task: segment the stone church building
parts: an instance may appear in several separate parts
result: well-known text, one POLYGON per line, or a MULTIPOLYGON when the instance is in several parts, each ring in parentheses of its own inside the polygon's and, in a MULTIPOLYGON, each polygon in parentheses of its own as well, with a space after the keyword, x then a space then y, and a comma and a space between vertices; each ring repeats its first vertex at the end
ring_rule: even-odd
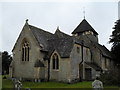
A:
POLYGON ((96 75, 100 75, 100 73, 110 70, 113 63, 110 52, 109 51, 104 45, 100 45, 98 41, 98 34, 94 29, 87 21, 86 19, 83 19, 81 23, 76 27, 72 33, 72 36, 64 33, 57 28, 54 34, 36 27, 29 24, 27 19, 26 22, 14 46, 12 51, 13 53, 13 60, 10 66, 9 71, 9 76, 21 79, 34 80, 49 81, 56 81, 70 83, 82 80, 91 80, 95 79, 96 75))

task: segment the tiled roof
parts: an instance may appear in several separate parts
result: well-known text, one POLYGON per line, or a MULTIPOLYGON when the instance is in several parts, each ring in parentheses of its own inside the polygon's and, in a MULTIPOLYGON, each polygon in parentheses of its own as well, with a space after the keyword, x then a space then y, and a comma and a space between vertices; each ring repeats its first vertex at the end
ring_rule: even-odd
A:
POLYGON ((51 55, 54 50, 55 50, 59 53, 61 57, 69 57, 74 44, 74 43, 81 44, 81 41, 75 37, 73 37, 62 32, 61 32, 58 28, 54 34, 48 32, 33 26, 29 25, 30 28, 32 32, 37 40, 40 46, 41 44, 43 47, 43 51, 47 51, 48 53, 48 57, 51 55))
POLYGON ((73 46, 73 41, 74 41, 72 36, 70 36, 64 33, 59 30, 56 30, 55 34, 53 34, 38 28, 30 25, 29 26, 32 32, 37 40, 40 46, 41 44, 43 47, 43 51, 47 51, 49 56, 50 54, 51 56, 51 53, 55 50, 57 50, 61 57, 69 57, 71 50, 73 46))
MULTIPOLYGON (((81 39, 76 38, 66 34, 62 32, 57 28, 56 32, 53 34, 44 30, 41 29, 33 26, 31 25, 29 25, 30 28, 35 37, 39 44, 40 45, 44 46, 43 47, 43 50, 46 51, 48 51, 49 55, 55 50, 57 50, 61 57, 69 57, 70 53, 74 43, 82 44, 81 43, 81 39)), ((93 40, 89 40, 91 39, 85 36, 84 37, 80 37, 86 42, 84 42, 84 46, 90 47, 91 45, 95 45, 100 50, 104 56, 112 58, 111 57, 111 55, 109 51, 106 47, 94 42, 91 41, 93 40)), ((97 34, 97 33, 85 19, 84 19, 73 32, 74 33, 78 32, 82 32, 86 30, 91 30, 95 33, 97 34)))
POLYGON ((80 37, 82 38, 77 38, 66 34, 62 32, 61 32, 58 28, 54 34, 51 33, 46 31, 33 26, 29 25, 30 28, 33 33, 39 44, 40 45, 44 46, 43 47, 43 50, 48 52, 48 56, 50 56, 53 51, 56 50, 57 50, 57 51, 60 55, 62 57, 69 57, 70 55, 70 53, 74 44, 74 43, 81 44, 82 44, 81 40, 84 40, 84 46, 91 48, 89 47, 93 45, 94 45, 101 51, 104 56, 111 58, 111 55, 108 49, 101 45, 97 43, 93 42, 92 41, 91 39, 86 36, 80 37))
POLYGON ((74 44, 72 43, 74 43, 72 38, 56 38, 58 39, 53 39, 49 40, 49 51, 52 51, 49 53, 53 53, 51 52, 55 50, 60 54, 60 56, 64 58, 65 57, 69 57, 74 44))
POLYGON ((69 35, 64 33, 65 32, 62 32, 58 29, 57 29, 54 34, 57 38, 68 38, 73 37, 69 35))
POLYGON ((94 43, 97 48, 101 51, 103 56, 107 57, 112 58, 112 56, 109 50, 103 45, 97 44, 99 43, 94 43))
POLYGON ((102 70, 101 67, 100 67, 96 64, 95 63, 85 62, 86 64, 93 68, 97 71, 101 71, 102 70))
POLYGON ((87 21, 84 19, 75 29, 72 33, 72 34, 81 33, 87 31, 91 31, 97 35, 98 35, 98 34, 87 21))
POLYGON ((53 34, 44 30, 41 29, 33 26, 31 25, 29 25, 30 28, 32 32, 39 44, 40 45, 42 45, 44 50, 47 51, 48 49, 48 45, 49 45, 47 40, 50 39, 51 39, 55 38, 53 34))

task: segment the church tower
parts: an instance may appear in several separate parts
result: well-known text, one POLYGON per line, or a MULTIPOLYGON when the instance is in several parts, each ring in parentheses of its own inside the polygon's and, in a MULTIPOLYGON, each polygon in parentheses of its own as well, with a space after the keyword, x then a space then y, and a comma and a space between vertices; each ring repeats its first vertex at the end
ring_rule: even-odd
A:
POLYGON ((98 34, 86 20, 87 19, 83 19, 83 20, 75 29, 72 33, 73 36, 81 37, 82 36, 86 36, 92 40, 92 41, 97 42, 98 42, 98 34))

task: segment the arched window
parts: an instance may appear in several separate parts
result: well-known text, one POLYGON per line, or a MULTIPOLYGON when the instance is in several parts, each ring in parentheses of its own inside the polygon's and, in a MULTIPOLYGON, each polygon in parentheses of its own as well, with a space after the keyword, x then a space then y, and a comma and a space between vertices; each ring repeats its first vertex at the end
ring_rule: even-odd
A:
POLYGON ((57 54, 54 54, 52 59, 53 65, 53 69, 59 69, 59 59, 57 54))
POLYGON ((30 50, 29 42, 25 40, 22 45, 22 61, 29 61, 29 48, 30 50))

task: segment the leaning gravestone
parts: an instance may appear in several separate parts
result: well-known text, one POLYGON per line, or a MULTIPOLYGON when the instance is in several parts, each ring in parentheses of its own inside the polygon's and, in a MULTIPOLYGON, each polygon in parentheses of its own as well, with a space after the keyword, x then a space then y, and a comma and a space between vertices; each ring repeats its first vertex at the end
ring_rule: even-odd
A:
POLYGON ((17 84, 17 90, 22 90, 22 84, 18 79, 17 84))
POLYGON ((22 84, 19 80, 15 79, 14 78, 13 83, 14 87, 13 85, 14 90, 22 90, 22 84))

